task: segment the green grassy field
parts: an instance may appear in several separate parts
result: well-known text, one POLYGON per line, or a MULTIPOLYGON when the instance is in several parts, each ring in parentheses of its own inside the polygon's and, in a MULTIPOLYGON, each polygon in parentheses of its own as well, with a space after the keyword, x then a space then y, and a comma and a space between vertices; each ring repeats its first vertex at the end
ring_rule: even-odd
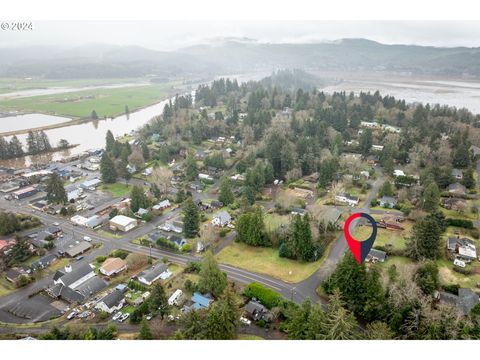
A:
POLYGON ((0 296, 5 296, 16 290, 16 289, 15 285, 6 280, 7 279, 3 276, 1 277, 0 278, 0 296))
POLYGON ((35 79, 13 78, 0 78, 0 94, 32 89, 40 89, 52 87, 75 87, 96 86, 127 83, 132 83, 142 79, 121 78, 103 79, 68 79, 64 80, 48 79, 35 79))
POLYGON ((277 249, 269 248, 254 247, 239 243, 233 243, 221 251, 216 256, 219 263, 226 264, 249 270, 254 272, 266 274, 284 281, 294 283, 304 280, 314 273, 322 264, 321 260, 310 263, 306 263, 279 257, 277 249))
POLYGON ((129 195, 131 191, 132 187, 131 185, 127 185, 120 183, 115 183, 113 184, 104 184, 100 186, 100 190, 109 192, 115 197, 120 197, 129 195))
MULTIPOLYGON (((375 241, 374 246, 384 246, 387 244, 391 244, 394 248, 399 249, 406 249, 406 240, 409 235, 410 237, 410 230, 403 224, 402 224, 406 229, 402 231, 397 230, 393 230, 378 228, 377 233, 377 237, 375 241)), ((361 240, 365 240, 371 235, 372 231, 372 227, 368 226, 362 226, 355 228, 352 232, 352 234, 355 239, 361 240)))
POLYGON ((68 93, 49 95, 4 100, 0 100, 0 111, 6 111, 15 110, 27 112, 35 112, 59 115, 75 118, 89 118, 93 110, 95 110, 99 118, 108 117, 113 117, 123 113, 127 104, 130 111, 159 102, 167 97, 171 84, 161 84, 109 89, 94 89, 68 93))
POLYGON ((264 220, 265 226, 267 231, 272 232, 276 230, 279 226, 283 224, 287 226, 290 224, 290 216, 288 215, 282 215, 271 213, 273 214, 267 214, 264 216, 264 220))

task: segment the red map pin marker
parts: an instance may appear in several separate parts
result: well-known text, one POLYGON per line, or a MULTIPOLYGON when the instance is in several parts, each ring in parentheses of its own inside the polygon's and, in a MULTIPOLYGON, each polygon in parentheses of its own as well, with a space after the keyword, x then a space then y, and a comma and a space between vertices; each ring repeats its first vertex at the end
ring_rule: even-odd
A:
POLYGON ((375 219, 368 214, 364 213, 354 213, 345 221, 344 228, 344 232, 347 243, 349 246, 352 253, 359 264, 363 263, 371 249, 373 245, 377 235, 377 225, 375 219), (356 219, 361 217, 366 218, 371 224, 373 230, 371 236, 367 239, 363 241, 357 240, 351 236, 349 229, 351 222, 356 219))

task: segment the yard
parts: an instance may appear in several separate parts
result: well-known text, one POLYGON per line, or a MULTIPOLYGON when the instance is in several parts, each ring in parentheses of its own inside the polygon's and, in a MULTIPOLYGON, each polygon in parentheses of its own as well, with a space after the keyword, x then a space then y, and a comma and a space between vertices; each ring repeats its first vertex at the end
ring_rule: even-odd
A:
POLYGON ((281 215, 273 213, 269 213, 264 216, 264 221, 266 229, 269 232, 274 232, 281 225, 283 225, 288 226, 290 222, 290 216, 288 215, 281 215))
POLYGON ((311 263, 305 263, 279 257, 278 253, 278 249, 270 248, 254 247, 239 243, 233 243, 221 251, 216 256, 219 263, 230 265, 245 269, 251 271, 268 275, 282 280, 288 282, 294 283, 302 281, 312 275, 322 264, 321 260, 311 263))
POLYGON ((438 260, 437 264, 439 268, 439 276, 441 284, 457 284, 461 287, 463 287, 475 289, 480 283, 480 267, 478 262, 474 262, 473 265, 467 265, 467 269, 471 269, 475 271, 479 271, 474 273, 470 275, 465 275, 457 272, 453 270, 454 267, 453 262, 446 260, 438 260))
POLYGON ((127 196, 130 194, 132 187, 131 185, 127 185, 122 183, 116 183, 112 184, 102 184, 99 189, 103 191, 109 192, 111 193, 113 197, 118 197, 127 196))
POLYGON ((94 89, 75 92, 39 96, 0 100, 0 110, 5 111, 15 110, 20 111, 45 113, 65 116, 75 118, 89 118, 93 110, 95 110, 99 118, 112 117, 124 114, 126 104, 131 111, 159 102, 167 97, 171 84, 162 84, 160 85, 147 85, 112 88, 94 89))

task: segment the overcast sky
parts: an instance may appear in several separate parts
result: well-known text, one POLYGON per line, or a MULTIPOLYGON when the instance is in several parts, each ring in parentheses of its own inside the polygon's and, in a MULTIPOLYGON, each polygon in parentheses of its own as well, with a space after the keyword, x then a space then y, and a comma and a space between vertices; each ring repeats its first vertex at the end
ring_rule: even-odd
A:
POLYGON ((304 21, 300 22, 284 21, 249 22, 175 21, 73 21, 36 21, 33 31, 17 32, 0 31, 0 46, 39 45, 69 45, 74 46, 91 43, 107 43, 121 45, 136 45, 159 50, 173 50, 183 47, 206 42, 219 37, 245 37, 255 39, 261 42, 280 43, 307 43, 336 40, 343 38, 365 38, 388 44, 411 44, 453 47, 457 46, 480 47, 480 21, 330 21, 304 21))

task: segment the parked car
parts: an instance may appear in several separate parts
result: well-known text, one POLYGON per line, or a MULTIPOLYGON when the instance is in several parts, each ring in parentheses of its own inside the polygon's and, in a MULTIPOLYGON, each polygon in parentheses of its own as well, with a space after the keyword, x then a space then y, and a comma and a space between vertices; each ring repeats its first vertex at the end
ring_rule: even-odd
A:
POLYGON ((123 322, 128 319, 130 315, 129 313, 126 313, 122 315, 118 320, 119 322, 123 322))
POLYGON ((85 235, 83 239, 88 242, 91 242, 92 241, 91 237, 87 236, 86 237, 85 235))
POLYGON ((120 311, 116 313, 115 313, 113 317, 112 318, 113 321, 116 321, 121 318, 124 314, 120 311))
POLYGON ((61 224, 58 222, 54 222, 53 224, 54 226, 58 226, 61 224))
POLYGON ((79 257, 78 255, 75 259, 77 260, 75 261, 79 261, 83 259, 85 257, 81 255, 79 257))
POLYGON ((149 321, 152 319, 153 315, 151 314, 147 314, 146 316, 146 320, 149 321))
POLYGON ((76 311, 72 311, 67 317, 67 320, 70 320, 74 318, 77 314, 77 313, 76 311))

